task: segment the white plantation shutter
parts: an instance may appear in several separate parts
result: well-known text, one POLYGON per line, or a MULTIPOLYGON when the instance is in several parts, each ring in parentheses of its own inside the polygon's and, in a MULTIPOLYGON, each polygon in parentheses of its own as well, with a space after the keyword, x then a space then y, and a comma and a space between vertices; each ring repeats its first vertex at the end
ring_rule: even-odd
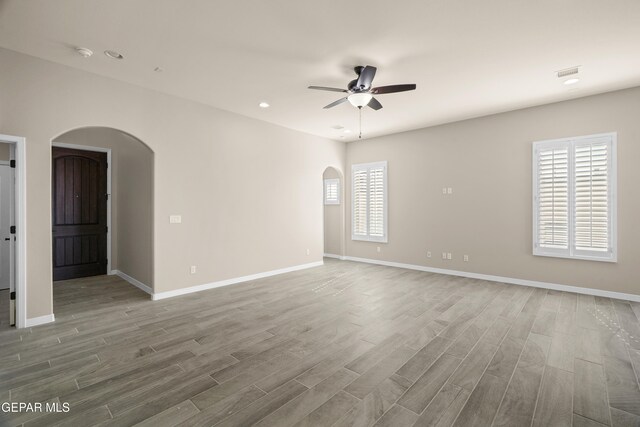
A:
POLYGON ((367 214, 368 184, 368 170, 365 169, 361 170, 355 170, 353 173, 353 233, 355 236, 366 237, 368 234, 367 214))
POLYGON ((324 201, 325 205, 340 204, 339 181, 336 177, 335 179, 324 179, 324 187, 325 197, 324 201))
POLYGON ((383 167, 370 168, 369 175, 369 232, 370 236, 380 238, 384 237, 384 205, 385 189, 384 176, 385 168, 383 167))
POLYGON ((550 147, 546 149, 540 149, 537 162, 538 172, 538 243, 541 248, 550 248, 562 250, 569 250, 569 186, 568 182, 569 174, 569 150, 567 145, 563 147, 550 147))
POLYGON ((534 254, 596 260, 615 261, 617 257, 615 243, 615 134, 600 135, 534 143, 534 254))
POLYGON ((609 178, 609 157, 610 145, 605 141, 596 141, 575 145, 575 180, 574 184, 575 204, 575 211, 574 216, 575 226, 574 243, 576 251, 593 251, 607 253, 610 248, 610 217, 609 207, 610 201, 609 178))
POLYGON ((376 163, 352 165, 352 239, 383 242, 387 242, 387 212, 386 208, 387 168, 387 162, 380 162, 376 163))

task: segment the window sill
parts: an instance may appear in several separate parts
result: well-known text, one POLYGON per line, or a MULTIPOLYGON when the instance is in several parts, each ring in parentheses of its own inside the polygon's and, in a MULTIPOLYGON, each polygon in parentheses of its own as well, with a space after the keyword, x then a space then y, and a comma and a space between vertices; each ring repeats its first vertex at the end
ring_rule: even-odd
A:
POLYGON ((614 254, 608 257, 604 257, 583 255, 571 255, 554 253, 544 252, 534 250, 533 255, 535 256, 548 257, 569 259, 574 260, 595 261, 602 262, 617 263, 617 256, 618 255, 614 254))
POLYGON ((379 237, 359 236, 353 236, 352 234, 352 240, 355 241, 373 242, 382 243, 388 243, 388 241, 387 237, 379 237))

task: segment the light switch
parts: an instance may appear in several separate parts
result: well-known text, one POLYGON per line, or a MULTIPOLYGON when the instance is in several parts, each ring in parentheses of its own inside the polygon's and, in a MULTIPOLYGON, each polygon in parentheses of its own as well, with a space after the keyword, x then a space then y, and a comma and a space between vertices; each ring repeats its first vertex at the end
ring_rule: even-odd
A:
POLYGON ((181 223, 181 215, 170 215, 169 222, 172 224, 177 224, 181 223))

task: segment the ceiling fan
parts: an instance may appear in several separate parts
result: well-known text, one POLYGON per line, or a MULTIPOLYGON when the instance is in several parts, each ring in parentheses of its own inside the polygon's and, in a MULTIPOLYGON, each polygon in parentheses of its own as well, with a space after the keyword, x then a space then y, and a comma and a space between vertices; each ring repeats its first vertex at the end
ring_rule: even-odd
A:
POLYGON ((376 87, 372 87, 372 82, 378 68, 367 65, 365 66, 356 66, 354 70, 358 77, 348 83, 347 89, 343 89, 319 86, 310 86, 307 88, 311 89, 346 93, 348 95, 325 106, 324 109, 330 108, 348 101, 355 107, 360 109, 367 105, 373 109, 378 110, 382 108, 381 104, 373 95, 379 95, 407 91, 416 90, 416 84, 404 84, 376 87))

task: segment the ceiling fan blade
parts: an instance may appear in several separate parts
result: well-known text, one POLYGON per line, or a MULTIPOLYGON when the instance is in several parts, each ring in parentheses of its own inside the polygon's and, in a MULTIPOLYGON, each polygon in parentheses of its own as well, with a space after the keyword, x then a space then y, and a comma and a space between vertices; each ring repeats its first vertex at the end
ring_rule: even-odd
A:
POLYGON ((416 84, 401 84, 399 85, 393 85, 385 86, 374 88, 371 91, 372 94, 384 94, 400 92, 414 90, 417 88, 416 84))
POLYGON ((365 66, 361 71, 356 84, 356 87, 366 90, 370 89, 375 75, 378 68, 371 66, 365 66))
POLYGON ((338 92, 342 92, 346 93, 347 91, 348 90, 342 89, 329 87, 317 86, 309 86, 308 89, 320 90, 327 91, 338 92))
POLYGON ((374 97, 369 101, 368 106, 375 110, 379 110, 379 109, 383 108, 383 107, 379 101, 374 97))
POLYGON ((332 102, 332 103, 325 106, 324 109, 332 108, 333 107, 340 104, 345 102, 347 101, 347 97, 343 97, 345 98, 338 99, 337 101, 332 102))

